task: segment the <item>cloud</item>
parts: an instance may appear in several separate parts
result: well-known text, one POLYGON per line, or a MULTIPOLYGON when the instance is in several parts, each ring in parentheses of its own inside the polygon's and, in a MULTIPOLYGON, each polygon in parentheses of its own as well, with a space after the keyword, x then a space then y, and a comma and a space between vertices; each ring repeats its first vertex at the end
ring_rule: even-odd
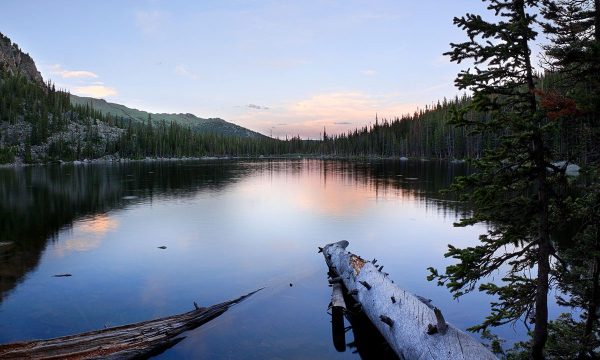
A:
POLYGON ((254 104, 248 104, 247 107, 248 108, 259 110, 269 110, 269 107, 266 106, 262 106, 254 104))
POLYGON ((189 78, 189 79, 196 80, 198 79, 198 75, 188 69, 183 65, 180 64, 175 66, 175 73, 178 75, 189 78))
POLYGON ((260 131, 265 131, 275 125, 285 122, 287 126, 272 130, 274 136, 299 135, 303 137, 320 138, 324 126, 329 134, 345 133, 350 130, 374 123, 376 113, 381 118, 392 119, 414 111, 420 104, 404 102, 405 95, 392 93, 388 94, 368 94, 357 91, 343 91, 338 92, 321 93, 294 101, 290 101, 278 104, 268 112, 251 112, 241 113, 235 121, 243 125, 249 126, 260 131))
POLYGON ((377 74, 377 71, 372 69, 368 69, 361 71, 362 74, 368 76, 373 76, 377 74))
POLYGON ((98 78, 98 75, 90 71, 80 70, 67 70, 63 68, 60 64, 56 64, 51 66, 50 72, 53 74, 58 75, 63 78, 98 78))
POLYGON ((135 14, 135 25, 144 33, 148 35, 155 35, 160 33, 163 26, 167 19, 167 14, 164 12, 156 10, 152 11, 137 11, 135 14))
POLYGON ((73 88, 73 93, 77 95, 85 96, 89 96, 99 98, 108 97, 113 96, 118 94, 115 88, 105 86, 101 85, 91 85, 89 86, 81 86, 73 88))

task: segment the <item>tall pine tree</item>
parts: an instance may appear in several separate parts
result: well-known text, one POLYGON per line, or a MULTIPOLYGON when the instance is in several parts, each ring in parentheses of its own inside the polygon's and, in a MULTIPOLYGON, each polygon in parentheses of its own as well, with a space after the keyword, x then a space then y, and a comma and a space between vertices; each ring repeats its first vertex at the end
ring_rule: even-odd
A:
POLYGON ((578 157, 584 161, 586 175, 584 179, 573 184, 577 191, 568 204, 570 214, 558 250, 563 261, 557 271, 558 283, 562 291, 570 295, 560 302, 567 306, 581 309, 581 322, 564 315, 551 325, 551 336, 559 340, 550 342, 548 351, 552 356, 584 359, 597 358, 600 354, 600 327, 598 323, 598 312, 600 308, 600 225, 600 158, 600 145, 597 140, 600 136, 600 0, 545 0, 542 13, 545 17, 544 30, 551 41, 545 48, 547 54, 545 65, 548 71, 556 74, 556 89, 563 101, 555 103, 553 111, 568 120, 570 126, 576 129, 580 142, 577 147, 569 146, 579 152, 578 157))
POLYGON ((458 125, 467 127, 475 134, 500 134, 498 146, 486 151, 476 163, 477 173, 458 180, 453 188, 465 193, 464 197, 475 205, 471 216, 460 221, 459 226, 466 226, 482 222, 490 224, 490 230, 480 237, 480 244, 462 249, 450 246, 446 256, 458 260, 457 264, 448 266, 443 275, 431 268, 430 280, 437 279, 439 284, 446 286, 458 297, 476 288, 498 298, 492 304, 492 311, 482 324, 470 329, 478 331, 521 319, 534 324, 531 354, 534 359, 544 359, 544 348, 548 335, 548 296, 554 247, 549 236, 559 222, 553 212, 559 206, 561 189, 565 182, 565 169, 553 165, 553 154, 546 140, 556 133, 558 124, 548 120, 540 106, 535 75, 532 67, 530 45, 538 35, 535 30, 539 1, 529 0, 485 0, 494 20, 487 21, 480 15, 470 14, 454 19, 454 23, 466 32, 468 41, 451 45, 452 50, 446 54, 455 62, 473 62, 473 69, 462 70, 454 81, 459 88, 473 91, 473 101, 469 106, 456 112, 454 122, 458 125), (472 118, 465 116, 471 110, 490 114, 489 118, 472 118), (489 276, 499 271, 505 272, 500 283, 488 282, 489 276), (533 268, 538 274, 530 275, 533 268))

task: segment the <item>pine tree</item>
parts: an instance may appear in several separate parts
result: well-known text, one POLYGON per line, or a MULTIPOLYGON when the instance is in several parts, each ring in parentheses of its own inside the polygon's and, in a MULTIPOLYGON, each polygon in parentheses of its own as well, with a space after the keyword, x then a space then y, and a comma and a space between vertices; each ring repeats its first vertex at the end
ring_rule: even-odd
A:
POLYGON ((546 139, 555 135, 557 122, 549 122, 538 103, 536 80, 531 63, 531 44, 538 34, 534 29, 539 2, 532 0, 487 0, 488 8, 494 14, 494 21, 486 21, 480 15, 470 14, 454 19, 454 23, 468 34, 468 41, 451 45, 452 50, 446 54, 455 62, 472 61, 475 68, 460 71, 455 82, 459 89, 470 89, 473 93, 473 100, 467 108, 456 111, 454 124, 467 127, 476 134, 498 136, 498 142, 488 148, 477 163, 477 173, 459 179, 453 188, 465 193, 464 198, 472 202, 475 208, 471 216, 461 220, 458 226, 466 226, 482 222, 491 224, 490 230, 480 237, 480 244, 462 249, 450 246, 446 256, 458 260, 457 264, 448 266, 444 275, 431 268, 430 280, 437 279, 439 284, 446 286, 458 297, 477 288, 499 299, 492 304, 492 312, 481 324, 470 329, 478 331, 521 319, 535 323, 530 355, 535 359, 544 359, 543 351, 548 335, 548 296, 554 248, 549 237, 557 222, 552 210, 559 207, 561 188, 565 182, 564 170, 552 165, 553 155, 546 139), (501 283, 485 282, 490 274, 507 269, 501 283), (466 115, 470 109, 489 115, 489 118, 472 118, 466 115), (528 272, 537 266, 537 275, 532 278, 528 272))
POLYGON ((585 180, 574 183, 576 195, 568 204, 570 209, 565 238, 559 245, 558 251, 563 260, 557 271, 559 287, 570 296, 561 300, 562 305, 581 309, 581 323, 569 316, 562 316, 552 324, 551 335, 560 337, 560 341, 550 342, 549 352, 559 352, 566 347, 571 347, 579 359, 597 358, 600 353, 600 326, 597 321, 600 308, 600 216, 600 148, 597 140, 600 136, 600 0, 545 0, 542 13, 546 20, 544 30, 552 41, 545 48, 547 56, 545 64, 547 71, 555 74, 556 87, 562 100, 554 106, 553 113, 568 118, 580 143, 568 146, 580 152, 579 158, 587 164, 585 180))

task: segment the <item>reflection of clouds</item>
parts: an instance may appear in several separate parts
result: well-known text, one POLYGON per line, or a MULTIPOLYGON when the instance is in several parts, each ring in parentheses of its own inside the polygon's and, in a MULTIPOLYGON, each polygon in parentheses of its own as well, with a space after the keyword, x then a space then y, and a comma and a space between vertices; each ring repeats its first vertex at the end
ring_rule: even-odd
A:
POLYGON ((116 228, 118 224, 116 220, 107 216, 106 214, 100 214, 76 224, 74 228, 75 231, 80 231, 84 233, 91 234, 103 235, 107 232, 116 228))
POLYGON ((324 215, 337 216, 357 214, 364 210, 367 206, 370 200, 371 195, 369 190, 364 188, 345 186, 334 179, 327 178, 328 183, 327 186, 318 179, 313 179, 304 185, 293 198, 293 202, 301 208, 313 211, 324 215))
POLYGON ((110 217, 105 214, 101 214, 85 219, 74 224, 71 237, 59 243, 54 247, 54 251, 57 256, 63 256, 72 252, 83 252, 92 250, 98 248, 102 242, 106 233, 117 228, 118 223, 115 219, 110 217))
POLYGON ((59 256, 63 256, 71 252, 83 252, 92 250, 99 247, 102 241, 102 238, 73 238, 65 241, 61 244, 56 247, 55 250, 59 256))
POLYGON ((351 165, 337 164, 310 160, 306 162, 297 162, 284 168, 272 163, 265 164, 265 169, 260 173, 240 183, 236 188, 236 192, 245 197, 257 206, 270 201, 277 202, 275 206, 286 212, 286 207, 300 209, 319 215, 338 217, 355 216, 365 213, 378 201, 390 200, 405 202, 413 202, 418 201, 413 189, 402 187, 406 184, 399 183, 397 177, 380 179, 372 176, 372 174, 364 173, 365 169, 357 168, 351 165), (290 182, 294 182, 294 186, 290 186, 290 182))
POLYGON ((298 187, 298 192, 292 198, 293 203, 299 207, 319 214, 339 217, 353 215, 358 215, 368 210, 368 207, 372 205, 374 200, 392 199, 414 201, 414 196, 394 187, 393 182, 387 183, 381 182, 376 179, 361 178, 351 173, 345 173, 348 169, 329 168, 326 163, 317 171, 310 171, 304 175, 309 178, 304 182, 302 187, 298 187))

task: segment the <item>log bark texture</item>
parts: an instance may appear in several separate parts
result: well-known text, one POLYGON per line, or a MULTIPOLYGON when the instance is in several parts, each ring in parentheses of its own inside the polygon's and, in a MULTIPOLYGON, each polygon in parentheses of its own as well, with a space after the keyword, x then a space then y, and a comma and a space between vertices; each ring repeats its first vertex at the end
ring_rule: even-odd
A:
POLYGON ((0 359, 134 359, 146 358, 161 353, 185 338, 177 336, 184 332, 195 328, 217 317, 227 311, 229 307, 242 301, 257 291, 255 291, 239 298, 208 307, 201 307, 185 313, 143 322, 126 325, 46 340, 37 340, 0 345, 0 359))
POLYGON ((440 310, 432 306, 430 302, 396 286, 381 269, 374 264, 346 251, 348 241, 341 241, 323 247, 323 253, 326 261, 334 276, 340 277, 349 293, 361 305, 362 310, 379 331, 401 359, 411 360, 440 359, 458 359, 497 360, 496 356, 477 340, 446 322, 440 310))

